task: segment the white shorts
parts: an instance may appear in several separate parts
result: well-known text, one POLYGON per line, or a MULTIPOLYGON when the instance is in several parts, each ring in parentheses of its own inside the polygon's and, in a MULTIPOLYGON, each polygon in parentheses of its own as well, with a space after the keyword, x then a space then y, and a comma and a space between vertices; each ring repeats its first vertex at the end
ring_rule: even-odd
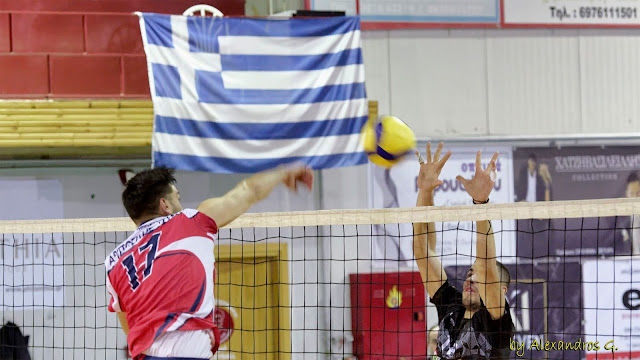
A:
POLYGON ((213 357, 211 339, 214 331, 210 330, 178 331, 165 332, 155 339, 153 344, 143 353, 147 355, 158 357, 176 357, 197 358, 208 359, 213 357))

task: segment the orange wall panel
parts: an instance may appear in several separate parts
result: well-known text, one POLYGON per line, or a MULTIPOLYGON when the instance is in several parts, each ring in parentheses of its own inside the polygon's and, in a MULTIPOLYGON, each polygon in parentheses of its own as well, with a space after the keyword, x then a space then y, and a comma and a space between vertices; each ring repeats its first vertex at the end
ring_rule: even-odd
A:
POLYGON ((130 15, 86 15, 85 20, 86 24, 87 50, 88 53, 143 53, 143 47, 138 17, 130 15))
POLYGON ((0 14, 0 53, 9 52, 11 51, 10 46, 11 42, 10 23, 9 14, 0 14))
MULTIPOLYGON (((180 14, 189 7, 200 2, 191 0, 90 0, 0 0, 0 97, 11 98, 63 98, 67 97, 102 98, 149 98, 148 75, 137 16, 132 15, 133 11, 180 14)), ((244 16, 244 0, 210 0, 203 2, 215 6, 229 16, 244 16)))
POLYGON ((148 74, 146 57, 143 55, 139 56, 123 56, 124 78, 124 93, 127 95, 142 95, 149 96, 150 93, 149 88, 148 74))
POLYGON ((16 13, 12 15, 12 35, 13 51, 20 53, 82 53, 84 50, 84 42, 83 19, 82 15, 68 14, 46 14, 16 13))
POLYGON ((46 96, 49 92, 48 77, 48 61, 46 55, 0 55, 0 95, 46 96))
POLYGON ((59 56, 55 55, 50 58, 51 74, 51 92, 53 96, 75 96, 79 95, 110 96, 121 96, 121 60, 120 56, 81 56, 83 55, 59 56))
POLYGON ((232 15, 239 16, 244 15, 244 0, 212 0, 205 1, 183 0, 70 0, 0 0, 0 10, 45 11, 87 12, 115 12, 130 13, 135 11, 180 14, 189 7, 195 4, 204 3, 214 6, 227 15, 232 15))

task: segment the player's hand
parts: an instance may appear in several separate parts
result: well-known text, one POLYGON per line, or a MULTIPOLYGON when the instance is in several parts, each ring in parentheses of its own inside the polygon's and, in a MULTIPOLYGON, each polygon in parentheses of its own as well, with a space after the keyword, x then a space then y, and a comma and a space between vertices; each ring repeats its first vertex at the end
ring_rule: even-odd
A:
POLYGON ((285 172, 283 176, 283 182, 290 190, 297 191, 298 182, 302 182, 310 190, 312 189, 313 181, 313 171, 306 167, 295 167, 297 168, 285 169, 285 172))
POLYGON ((475 173, 472 179, 468 180, 459 175, 455 178, 462 184, 469 195, 477 202, 485 202, 488 198, 493 188, 496 175, 496 161, 498 157, 498 152, 495 152, 490 162, 486 168, 482 170, 481 159, 481 153, 479 150, 476 157, 475 173))
POLYGON ((438 179, 441 171, 444 165, 451 155, 451 151, 447 152, 440 160, 440 156, 444 143, 440 142, 432 159, 431 153, 431 147, 429 142, 426 147, 427 152, 426 157, 426 163, 422 158, 418 150, 416 152, 420 165, 420 171, 417 180, 417 185, 420 190, 432 191, 443 183, 442 181, 438 179))

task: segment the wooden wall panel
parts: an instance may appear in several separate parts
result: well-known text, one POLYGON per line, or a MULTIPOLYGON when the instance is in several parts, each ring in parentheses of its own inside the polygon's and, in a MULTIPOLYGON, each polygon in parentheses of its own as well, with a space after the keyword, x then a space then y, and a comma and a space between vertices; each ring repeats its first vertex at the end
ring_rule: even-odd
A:
POLYGON ((153 110, 151 101, 5 101, 0 103, 0 157, 10 154, 36 155, 61 154, 82 154, 87 147, 93 147, 92 153, 109 153, 130 152, 137 148, 147 148, 143 151, 148 153, 153 123, 153 110), (101 150, 96 150, 95 147, 105 147, 101 150))

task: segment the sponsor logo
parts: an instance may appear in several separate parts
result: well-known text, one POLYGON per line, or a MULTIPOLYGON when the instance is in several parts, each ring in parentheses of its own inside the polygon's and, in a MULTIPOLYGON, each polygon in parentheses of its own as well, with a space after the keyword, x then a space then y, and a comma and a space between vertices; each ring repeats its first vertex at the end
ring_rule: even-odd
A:
POLYGON ((386 304, 389 308, 394 309, 395 309, 399 308, 402 303, 402 292, 401 292, 397 290, 397 286, 394 285, 390 290, 389 292, 389 296, 387 297, 386 304))

